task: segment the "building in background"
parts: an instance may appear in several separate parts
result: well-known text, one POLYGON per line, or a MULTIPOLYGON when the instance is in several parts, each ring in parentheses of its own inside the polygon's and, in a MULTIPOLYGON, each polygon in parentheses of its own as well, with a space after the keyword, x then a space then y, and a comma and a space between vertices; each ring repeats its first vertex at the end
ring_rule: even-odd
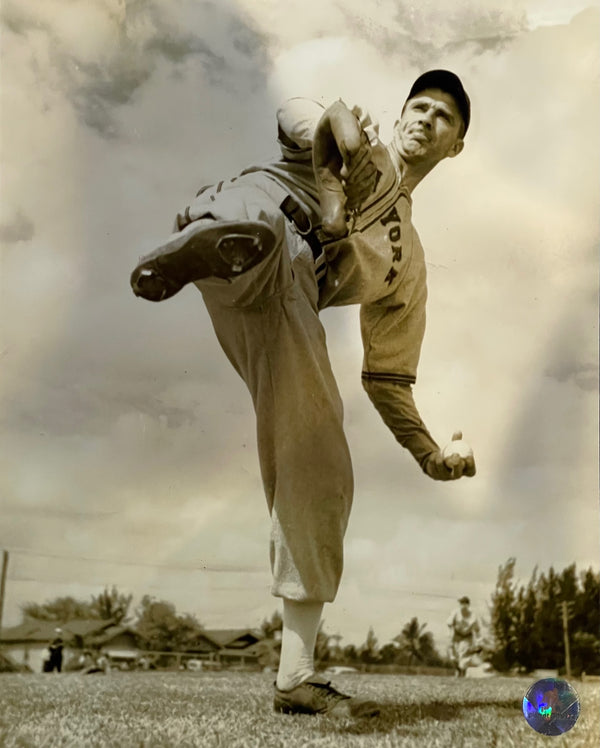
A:
POLYGON ((44 660, 47 656, 48 645, 56 638, 56 628, 62 629, 62 637, 64 641, 63 655, 65 663, 74 655, 78 656, 88 638, 101 635, 103 631, 113 626, 114 622, 110 620, 88 619, 79 619, 63 622, 28 619, 18 625, 2 630, 0 634, 0 646, 7 655, 18 665, 26 666, 33 672, 42 672, 44 660))

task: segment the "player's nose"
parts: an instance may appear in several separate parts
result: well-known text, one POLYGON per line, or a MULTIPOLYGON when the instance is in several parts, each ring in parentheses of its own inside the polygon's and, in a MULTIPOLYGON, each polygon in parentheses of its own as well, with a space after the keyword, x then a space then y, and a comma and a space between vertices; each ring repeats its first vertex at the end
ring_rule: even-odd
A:
POLYGON ((429 129, 432 127, 433 115, 431 108, 421 112, 420 111, 419 120, 420 124, 424 127, 429 129))

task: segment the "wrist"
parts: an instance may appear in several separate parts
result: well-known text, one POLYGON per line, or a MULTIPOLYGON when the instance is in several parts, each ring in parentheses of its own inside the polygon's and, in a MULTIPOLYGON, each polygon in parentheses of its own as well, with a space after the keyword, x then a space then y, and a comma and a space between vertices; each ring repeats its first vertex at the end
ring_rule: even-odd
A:
POLYGON ((452 470, 446 466, 442 453, 439 449, 438 451, 431 453, 428 457, 425 463, 424 468, 425 473, 431 478, 435 480, 449 480, 452 475, 452 470))

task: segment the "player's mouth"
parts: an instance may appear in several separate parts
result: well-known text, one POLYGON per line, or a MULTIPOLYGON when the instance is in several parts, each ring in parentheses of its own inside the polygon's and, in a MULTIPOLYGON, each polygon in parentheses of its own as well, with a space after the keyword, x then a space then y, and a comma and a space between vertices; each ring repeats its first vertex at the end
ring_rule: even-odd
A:
POLYGON ((430 138, 426 132, 421 128, 415 128, 410 130, 409 135, 414 139, 420 142, 429 142, 430 138))

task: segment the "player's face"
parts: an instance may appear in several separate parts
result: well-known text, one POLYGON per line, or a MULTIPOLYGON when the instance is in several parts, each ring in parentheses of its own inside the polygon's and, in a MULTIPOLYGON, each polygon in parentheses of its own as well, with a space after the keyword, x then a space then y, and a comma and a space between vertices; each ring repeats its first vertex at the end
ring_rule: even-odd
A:
POLYGON ((464 146, 461 136, 462 126, 462 118, 453 97, 449 94, 438 89, 427 89, 407 101, 401 116, 394 129, 394 141, 398 151, 406 163, 424 163, 433 166, 444 158, 458 155, 464 146))

